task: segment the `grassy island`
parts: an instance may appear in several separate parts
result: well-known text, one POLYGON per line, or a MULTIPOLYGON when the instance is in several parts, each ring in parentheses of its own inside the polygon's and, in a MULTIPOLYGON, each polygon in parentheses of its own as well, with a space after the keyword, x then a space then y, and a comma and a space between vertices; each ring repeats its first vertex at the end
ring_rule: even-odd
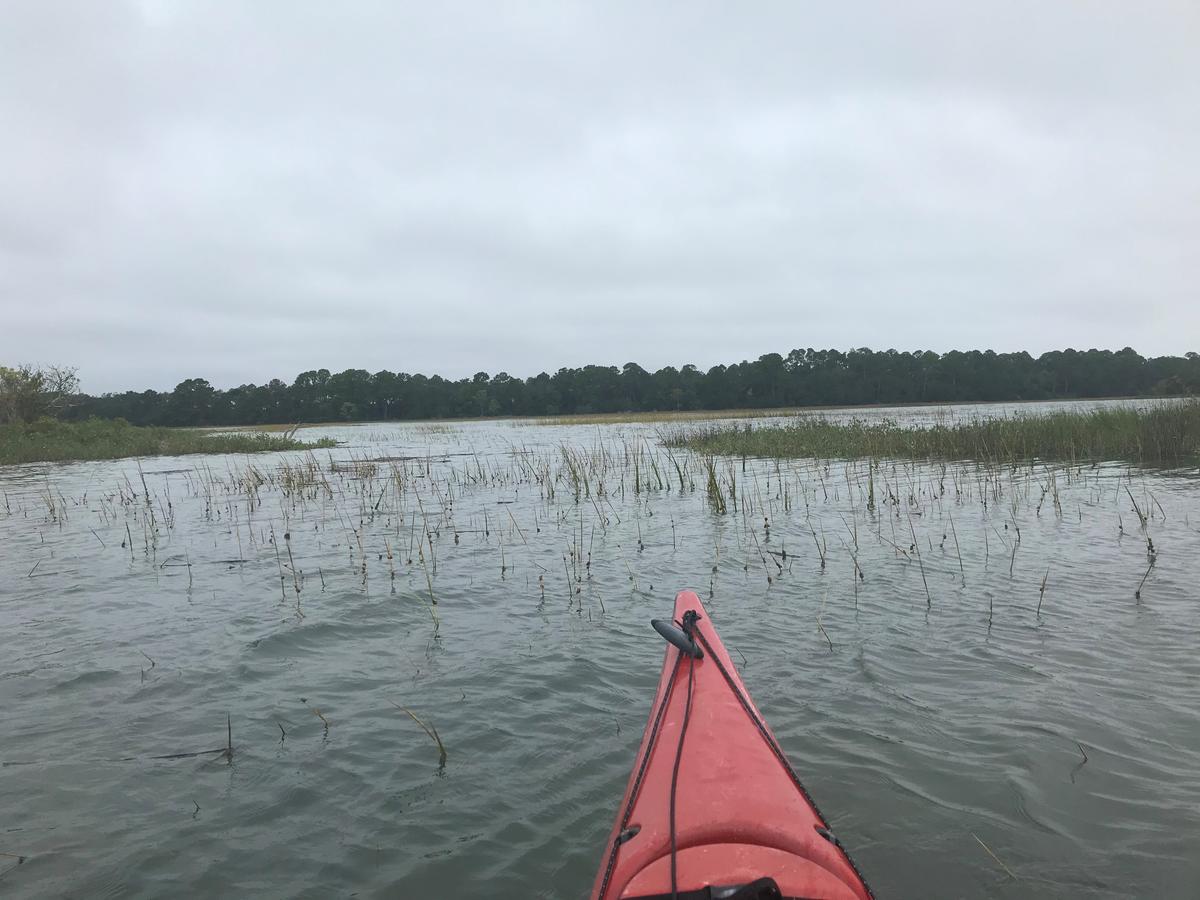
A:
POLYGON ((291 433, 275 434, 256 432, 221 433, 195 429, 148 426, 134 426, 123 420, 92 419, 73 422, 44 419, 27 424, 19 423, 0 425, 0 465, 45 461, 116 459, 126 457, 198 454, 232 454, 332 447, 336 443, 328 439, 311 442, 296 440, 291 433))
POLYGON ((871 421, 860 419, 837 421, 821 416, 801 416, 779 425, 760 426, 735 424, 677 428, 664 433, 665 444, 710 454, 763 457, 976 459, 991 462, 1011 462, 1031 460, 1086 461, 1116 460, 1150 464, 1186 464, 1200 456, 1200 400, 1187 400, 1141 408, 1126 406, 978 419, 929 426, 903 425, 891 420, 871 421))

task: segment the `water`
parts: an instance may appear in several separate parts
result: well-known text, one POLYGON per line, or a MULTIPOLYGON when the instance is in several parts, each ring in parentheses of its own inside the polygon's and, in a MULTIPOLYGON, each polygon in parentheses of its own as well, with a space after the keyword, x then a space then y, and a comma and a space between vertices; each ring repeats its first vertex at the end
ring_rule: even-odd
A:
POLYGON ((739 503, 724 516, 710 509, 700 460, 676 452, 683 480, 647 425, 564 426, 476 423, 439 427, 375 425, 330 429, 346 446, 317 454, 316 480, 275 475, 304 454, 145 460, 150 511, 133 461, 0 469, 0 710, 0 891, 5 897, 198 895, 576 898, 586 896, 645 721, 664 646, 646 624, 685 586, 701 593, 750 690, 815 797, 881 897, 1200 896, 1200 604, 1200 494, 1194 472, 1157 473, 1114 466, 987 472, 970 466, 886 465, 874 472, 875 509, 866 464, 722 460, 719 477, 736 481, 739 503), (395 703, 435 726, 449 753, 442 772, 435 744, 395 703), (229 715, 234 756, 152 757, 224 748, 229 715), (1148 566, 1147 535, 1157 561, 1134 598, 1148 566), (1130 493, 1148 519, 1144 535, 1130 493))

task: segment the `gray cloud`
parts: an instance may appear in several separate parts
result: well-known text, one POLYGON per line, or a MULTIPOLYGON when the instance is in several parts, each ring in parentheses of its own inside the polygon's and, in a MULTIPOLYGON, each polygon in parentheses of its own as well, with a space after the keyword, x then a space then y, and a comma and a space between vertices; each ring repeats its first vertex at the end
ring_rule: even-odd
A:
POLYGON ((197 375, 225 387, 322 366, 470 374, 479 369, 524 375, 587 362, 710 365, 800 346, 1030 349, 1130 345, 1147 354, 1194 350, 1200 315, 1195 296, 1200 242, 1200 9, 1194 4, 840 4, 833 11, 802 4, 331 4, 169 2, 29 3, 7 4, 0 40, 0 360, 77 363, 87 390, 164 387, 197 375))

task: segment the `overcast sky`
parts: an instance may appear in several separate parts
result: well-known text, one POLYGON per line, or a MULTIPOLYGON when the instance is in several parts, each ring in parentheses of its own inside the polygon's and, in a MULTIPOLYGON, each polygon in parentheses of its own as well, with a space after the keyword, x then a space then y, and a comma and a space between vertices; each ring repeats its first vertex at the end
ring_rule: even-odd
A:
POLYGON ((1200 4, 1115 2, 765 3, 220 2, 7 0, 0 7, 0 361, 77 364, 86 391, 167 388, 190 376, 224 387, 326 367, 468 375, 480 370, 523 376, 583 363, 711 366, 798 347, 1031 350, 1131 346, 1148 355, 1200 349, 1200 4))

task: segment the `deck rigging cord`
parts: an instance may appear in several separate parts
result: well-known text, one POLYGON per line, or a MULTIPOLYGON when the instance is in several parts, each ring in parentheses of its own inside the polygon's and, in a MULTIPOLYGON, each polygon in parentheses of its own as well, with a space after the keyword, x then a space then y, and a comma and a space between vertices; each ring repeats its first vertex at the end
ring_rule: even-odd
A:
MULTIPOLYGON (((691 711, 696 657, 680 648, 676 666, 686 654, 688 658, 688 675, 686 699, 683 718, 676 750, 670 788, 670 807, 669 812, 671 895, 673 900, 678 900, 677 865, 676 798, 680 764, 691 711)), ((684 614, 682 626, 685 635, 690 639, 694 640, 695 623, 698 616, 693 610, 684 614)))

